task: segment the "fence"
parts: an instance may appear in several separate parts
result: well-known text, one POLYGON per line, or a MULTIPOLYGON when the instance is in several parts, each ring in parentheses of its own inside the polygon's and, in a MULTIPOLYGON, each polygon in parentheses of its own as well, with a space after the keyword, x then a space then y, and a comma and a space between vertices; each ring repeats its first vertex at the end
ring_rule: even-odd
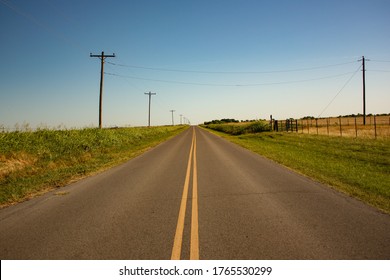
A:
POLYGON ((355 137, 382 138, 390 137, 390 115, 372 115, 366 116, 366 125, 363 124, 363 116, 357 116, 350 117, 316 118, 297 119, 277 120, 270 120, 271 130, 283 132, 293 132, 310 134, 355 137))

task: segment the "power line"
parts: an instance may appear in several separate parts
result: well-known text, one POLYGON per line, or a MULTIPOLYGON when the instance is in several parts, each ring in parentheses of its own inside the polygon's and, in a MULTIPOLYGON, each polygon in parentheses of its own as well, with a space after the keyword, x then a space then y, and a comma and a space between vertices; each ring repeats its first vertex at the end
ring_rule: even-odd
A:
POLYGON ((375 62, 388 63, 390 63, 390 61, 382 60, 376 60, 372 59, 369 61, 375 62))
POLYGON ((390 70, 367 70, 365 71, 372 72, 390 72, 390 70))
POLYGON ((307 82, 327 79, 339 77, 353 73, 355 72, 350 72, 339 74, 327 76, 316 78, 299 80, 287 81, 272 82, 264 83, 242 84, 229 84, 209 83, 205 83, 189 82, 169 80, 155 79, 146 78, 142 77, 134 76, 130 76, 113 73, 105 72, 106 75, 116 76, 119 77, 133 79, 148 81, 157 82, 169 83, 176 84, 193 85, 198 86, 204 86, 227 87, 249 87, 258 86, 277 85, 297 83, 307 82))
POLYGON ((343 86, 332 99, 322 111, 318 116, 317 118, 319 118, 327 109, 333 102, 337 97, 343 90, 348 84, 360 69, 362 67, 361 64, 355 72, 353 72, 353 74, 351 76, 346 82, 343 86))
MULTIPOLYGON (((130 79, 125 79, 123 80, 127 82, 125 83, 127 83, 132 87, 136 89, 137 91, 141 91, 141 92, 145 89, 143 89, 136 84, 135 83, 134 81, 130 81, 130 79)), ((112 66, 110 65, 106 65, 108 69, 109 67, 112 71, 112 66)), ((106 64, 108 64, 108 61, 106 61, 106 64)))
POLYGON ((129 68, 141 69, 148 70, 156 71, 171 72, 190 73, 211 74, 264 74, 279 73, 296 72, 313 70, 333 67, 345 65, 354 63, 357 61, 353 61, 349 62, 327 65, 310 67, 306 68, 302 68, 282 70, 260 71, 208 71, 177 69, 166 68, 152 67, 139 66, 133 65, 120 64, 111 62, 106 62, 112 65, 129 68))

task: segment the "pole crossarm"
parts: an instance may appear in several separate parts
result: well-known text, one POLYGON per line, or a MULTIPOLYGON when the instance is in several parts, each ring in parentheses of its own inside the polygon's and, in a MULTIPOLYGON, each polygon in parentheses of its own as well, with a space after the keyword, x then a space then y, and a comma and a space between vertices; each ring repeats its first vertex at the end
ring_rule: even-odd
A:
POLYGON ((90 53, 90 57, 94 57, 103 58, 103 59, 107 57, 116 57, 114 52, 112 55, 108 55, 104 54, 104 52, 101 53, 103 54, 96 55, 92 55, 94 54, 90 53))

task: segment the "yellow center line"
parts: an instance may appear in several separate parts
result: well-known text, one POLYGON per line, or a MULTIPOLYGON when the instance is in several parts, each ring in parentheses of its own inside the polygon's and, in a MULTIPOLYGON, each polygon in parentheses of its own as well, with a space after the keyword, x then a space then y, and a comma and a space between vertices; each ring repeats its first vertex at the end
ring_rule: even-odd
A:
POLYGON ((180 260, 181 251, 183 235, 186 207, 188 195, 189 182, 190 178, 191 164, 194 145, 194 135, 195 133, 193 132, 192 144, 191 145, 189 157, 187 167, 186 175, 183 192, 181 202, 176 230, 175 235, 173 247, 171 256, 171 260, 180 260))
MULTIPOLYGON (((199 246, 198 223, 198 196, 197 191, 198 193, 197 186, 197 169, 196 146, 196 135, 194 138, 194 153, 193 158, 194 156, 193 175, 193 184, 192 207, 192 211, 191 232, 190 255, 190 259, 193 260, 199 260, 199 246)), ((195 132, 194 130, 194 134, 195 136, 195 132)))
POLYGON ((194 159, 193 172, 193 181, 192 204, 191 232, 190 249, 190 258, 195 260, 199 259, 199 247, 198 224, 198 206, 197 183, 197 173, 196 150, 196 140, 195 129, 193 129, 192 141, 190 151, 187 167, 186 175, 180 207, 177 226, 176 229, 173 247, 171 256, 171 260, 180 260, 183 237, 185 217, 190 179, 191 170, 192 158, 194 159))

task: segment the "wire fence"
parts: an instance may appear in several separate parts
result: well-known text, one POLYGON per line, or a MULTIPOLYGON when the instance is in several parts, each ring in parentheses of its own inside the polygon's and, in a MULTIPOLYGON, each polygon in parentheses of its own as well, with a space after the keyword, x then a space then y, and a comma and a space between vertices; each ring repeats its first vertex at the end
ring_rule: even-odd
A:
POLYGON ((364 118, 361 114, 357 116, 345 117, 319 118, 287 119, 285 120, 271 120, 270 122, 271 130, 282 132, 291 132, 322 135, 348 137, 352 137, 381 138, 386 138, 390 137, 390 115, 370 115, 366 116, 366 122, 364 125, 364 118))

